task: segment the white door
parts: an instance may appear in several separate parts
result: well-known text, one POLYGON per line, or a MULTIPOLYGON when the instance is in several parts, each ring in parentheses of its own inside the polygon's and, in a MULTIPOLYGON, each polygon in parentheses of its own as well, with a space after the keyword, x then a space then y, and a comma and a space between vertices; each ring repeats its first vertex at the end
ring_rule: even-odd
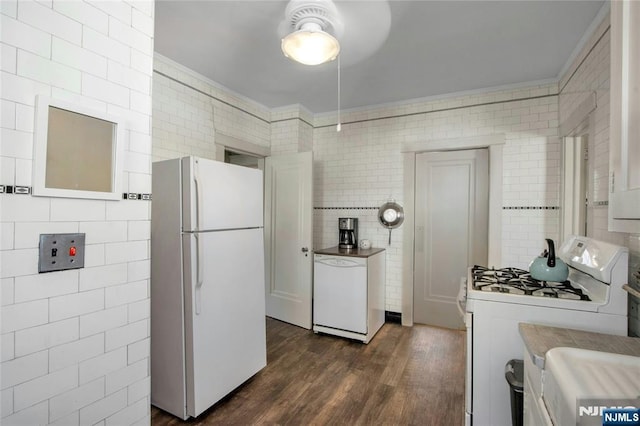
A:
POLYGON ((187 414, 196 417, 260 370, 266 365, 266 330, 263 286, 264 276, 264 257, 260 248, 264 244, 262 228, 183 234, 185 265, 190 265, 185 270, 185 301, 187 406, 187 414))
POLYGON ((458 329, 465 328, 457 307, 456 297, 460 287, 460 278, 467 276, 467 268, 475 264, 486 265, 488 248, 488 153, 486 149, 458 151, 425 153, 416 155, 415 245, 414 304, 414 322, 458 329))
POLYGON ((265 233, 266 247, 265 254, 266 276, 265 284, 266 298, 266 315, 310 330, 312 325, 312 276, 313 256, 311 252, 313 228, 313 158, 311 152, 305 152, 271 157, 267 158, 265 164, 265 233))

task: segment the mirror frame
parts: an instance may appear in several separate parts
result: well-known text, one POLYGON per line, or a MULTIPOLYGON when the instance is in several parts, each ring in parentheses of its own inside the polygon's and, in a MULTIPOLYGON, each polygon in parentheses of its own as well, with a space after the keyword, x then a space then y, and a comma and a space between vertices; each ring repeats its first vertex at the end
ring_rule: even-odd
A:
POLYGON ((39 95, 36 99, 33 156, 33 170, 32 195, 39 196, 111 200, 122 200, 123 160, 125 133, 125 121, 118 117, 80 105, 39 95), (113 123, 115 130, 112 144, 111 191, 95 191, 48 187, 46 185, 46 176, 48 141, 49 115, 50 106, 60 109, 113 123))

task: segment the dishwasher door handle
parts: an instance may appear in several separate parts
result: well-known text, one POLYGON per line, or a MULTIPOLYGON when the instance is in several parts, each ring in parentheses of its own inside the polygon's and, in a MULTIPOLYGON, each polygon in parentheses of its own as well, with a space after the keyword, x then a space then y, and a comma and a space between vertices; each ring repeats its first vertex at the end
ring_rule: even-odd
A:
POLYGON ((344 268, 363 267, 367 266, 363 263, 355 262, 355 261, 333 258, 327 258, 325 259, 316 259, 314 263, 333 267, 344 268))

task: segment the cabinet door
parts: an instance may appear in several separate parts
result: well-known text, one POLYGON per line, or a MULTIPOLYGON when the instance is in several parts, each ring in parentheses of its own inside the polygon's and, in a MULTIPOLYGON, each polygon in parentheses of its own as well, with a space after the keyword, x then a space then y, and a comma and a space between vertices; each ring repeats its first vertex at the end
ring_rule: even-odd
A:
POLYGON ((640 232, 640 2, 626 0, 611 2, 611 83, 610 148, 610 186, 609 209, 609 229, 613 231, 640 232))

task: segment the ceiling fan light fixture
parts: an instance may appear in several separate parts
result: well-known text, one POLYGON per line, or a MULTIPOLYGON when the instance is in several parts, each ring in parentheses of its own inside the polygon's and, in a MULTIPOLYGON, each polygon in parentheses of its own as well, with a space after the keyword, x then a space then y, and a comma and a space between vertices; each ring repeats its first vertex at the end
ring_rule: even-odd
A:
POLYGON ((288 34, 282 38, 281 48, 285 56, 293 60, 306 65, 319 65, 335 59, 340 51, 340 45, 336 37, 340 34, 341 24, 336 7, 332 0, 290 0, 285 11, 285 25, 288 29, 288 34))
POLYGON ((282 40, 281 48, 285 56, 305 65, 318 65, 335 59, 338 55, 340 51, 340 46, 338 40, 330 34, 322 30, 322 28, 318 23, 312 22, 303 24, 302 28, 287 35, 282 40))

